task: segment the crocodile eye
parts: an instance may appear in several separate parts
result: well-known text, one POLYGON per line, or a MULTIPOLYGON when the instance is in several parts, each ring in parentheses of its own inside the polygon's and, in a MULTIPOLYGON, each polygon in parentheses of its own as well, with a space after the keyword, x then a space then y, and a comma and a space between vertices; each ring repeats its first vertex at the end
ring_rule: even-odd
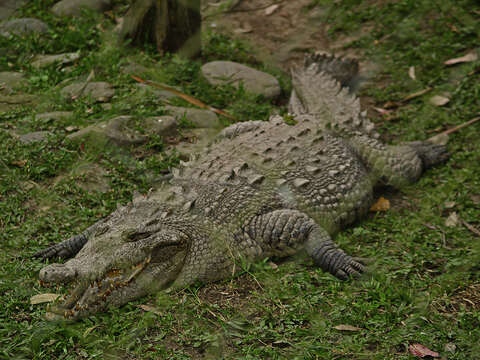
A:
POLYGON ((146 238, 150 236, 152 232, 148 231, 144 231, 136 229, 127 229, 123 231, 121 236, 124 241, 127 242, 133 242, 141 240, 146 238))

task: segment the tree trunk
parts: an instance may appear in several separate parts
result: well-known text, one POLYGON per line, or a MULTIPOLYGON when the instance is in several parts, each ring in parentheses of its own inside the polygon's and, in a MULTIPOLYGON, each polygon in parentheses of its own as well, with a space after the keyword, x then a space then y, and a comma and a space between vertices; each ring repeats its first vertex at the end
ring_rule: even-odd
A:
POLYGON ((146 43, 151 43, 155 45, 159 53, 163 54, 166 52, 177 53, 182 56, 190 58, 199 55, 201 48, 201 27, 200 0, 136 0, 132 5, 125 16, 120 35, 121 40, 130 40, 133 45, 138 46, 142 46, 146 43))

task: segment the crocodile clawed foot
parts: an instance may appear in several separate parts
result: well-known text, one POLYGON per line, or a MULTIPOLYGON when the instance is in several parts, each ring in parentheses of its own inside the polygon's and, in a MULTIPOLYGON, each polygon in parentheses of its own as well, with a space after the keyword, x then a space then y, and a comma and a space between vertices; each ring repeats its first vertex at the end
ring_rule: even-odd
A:
POLYGON ((333 275, 341 280, 346 280, 351 277, 357 278, 366 271, 365 266, 360 262, 356 260, 357 258, 348 257, 345 261, 340 264, 336 271, 332 272, 333 275))
POLYGON ((415 141, 407 144, 411 147, 414 148, 418 155, 421 159, 425 168, 429 168, 439 164, 443 163, 448 160, 449 156, 446 146, 431 143, 422 141, 415 141))

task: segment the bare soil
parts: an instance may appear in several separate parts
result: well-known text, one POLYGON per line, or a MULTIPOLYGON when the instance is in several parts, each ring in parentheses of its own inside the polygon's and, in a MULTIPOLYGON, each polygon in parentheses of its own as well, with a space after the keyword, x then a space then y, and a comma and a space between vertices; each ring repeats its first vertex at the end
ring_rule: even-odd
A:
MULTIPOLYGON (((319 10, 306 11, 305 7, 310 4, 312 0, 301 0, 277 2, 278 6, 271 14, 266 12, 272 4, 272 0, 250 0, 248 1, 239 1, 237 5, 225 12, 214 16, 206 16, 207 26, 212 26, 221 31, 228 33, 246 41, 254 46, 261 60, 286 70, 294 64, 303 59, 303 54, 309 50, 329 50, 329 42, 326 36, 326 25, 318 21, 319 10)), ((215 9, 221 3, 217 0, 210 0, 205 7, 206 14, 215 9)))

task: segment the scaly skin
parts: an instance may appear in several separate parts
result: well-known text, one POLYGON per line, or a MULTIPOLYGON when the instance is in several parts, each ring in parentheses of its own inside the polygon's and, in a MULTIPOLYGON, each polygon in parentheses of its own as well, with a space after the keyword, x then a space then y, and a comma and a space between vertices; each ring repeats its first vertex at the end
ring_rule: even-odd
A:
POLYGON ((118 306, 137 298, 162 289, 184 287, 197 281, 210 282, 231 276, 246 261, 256 261, 270 256, 284 257, 305 249, 319 267, 342 279, 362 273, 364 269, 361 264, 338 248, 331 239, 335 233, 364 215, 372 205, 374 184, 381 181, 397 187, 416 181, 425 169, 445 160, 447 156, 444 147, 421 142, 395 146, 385 145, 378 141, 371 122, 360 112, 359 101, 340 85, 356 75, 358 66, 354 62, 318 55, 307 58, 304 68, 292 72, 294 90, 289 107, 297 123, 293 126, 287 125, 281 116, 273 116, 268 122, 252 121, 233 125, 223 130, 216 142, 188 163, 173 171, 173 179, 146 198, 140 196, 127 206, 119 209, 81 234, 39 253, 43 257, 75 257, 62 264, 51 264, 40 271, 40 279, 51 282, 74 281, 78 283, 72 294, 55 312, 68 317, 77 318, 105 309, 108 305, 118 306))

